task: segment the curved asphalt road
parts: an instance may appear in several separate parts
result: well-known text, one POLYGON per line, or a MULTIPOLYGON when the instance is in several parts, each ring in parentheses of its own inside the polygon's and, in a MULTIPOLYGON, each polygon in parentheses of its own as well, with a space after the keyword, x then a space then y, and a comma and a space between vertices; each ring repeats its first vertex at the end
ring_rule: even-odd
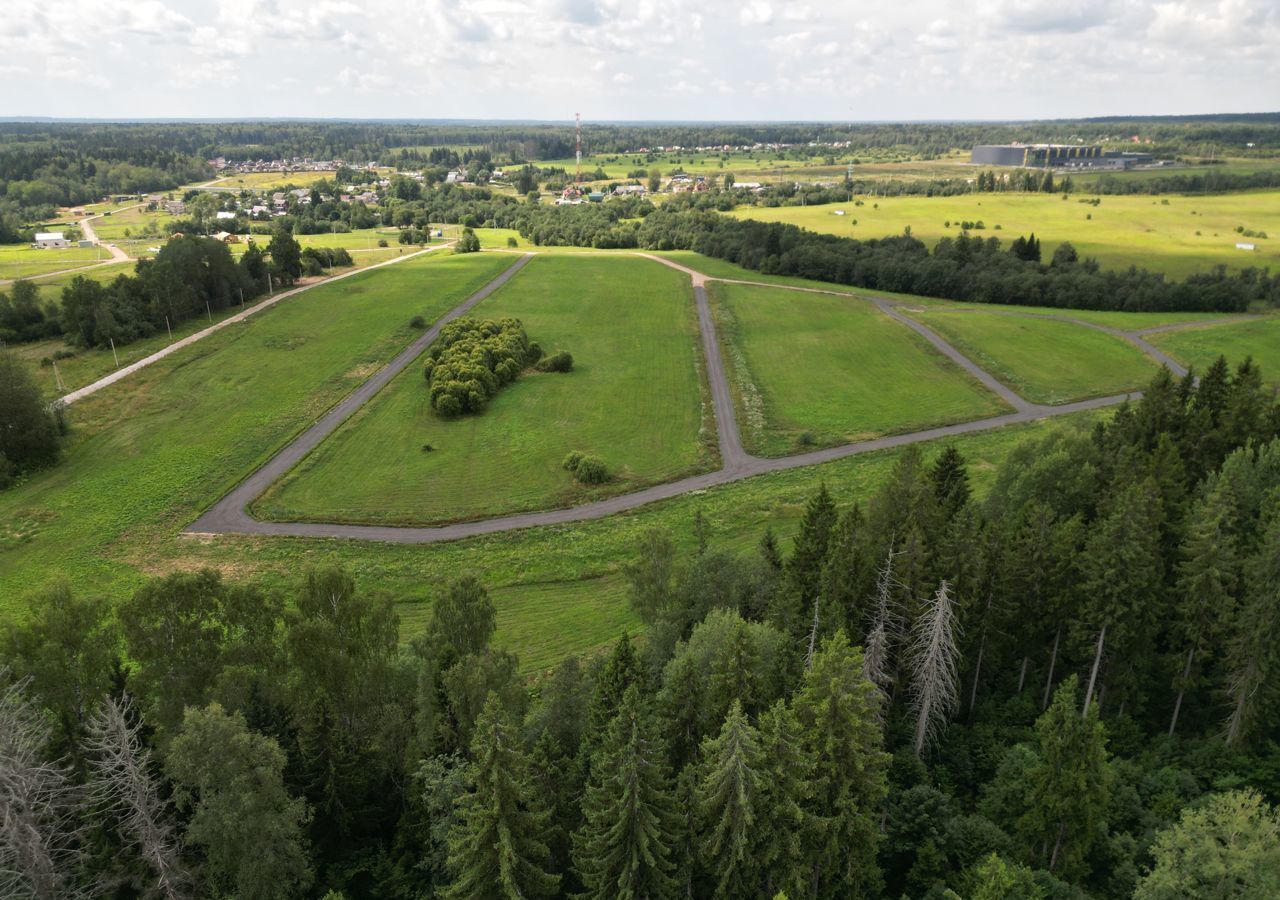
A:
MULTIPOLYGON (((1109 396, 1054 406, 1032 404, 1018 396, 924 325, 898 312, 894 300, 871 298, 887 314, 915 331, 1013 407, 1013 412, 985 419, 875 439, 781 458, 758 458, 747 453, 742 445, 705 287, 712 278, 664 258, 638 254, 686 273, 692 280, 722 459, 722 469, 603 500, 564 509, 548 510, 434 527, 415 527, 258 521, 248 514, 247 507, 415 359, 437 337, 442 326, 469 311, 513 277, 534 255, 526 253, 499 277, 441 318, 436 324, 312 426, 185 529, 185 533, 199 535, 230 533, 321 538, 341 538, 407 544, 426 544, 526 528, 562 524, 599 519, 665 499, 762 474, 824 463, 860 454, 966 434, 1114 405, 1140 393, 1109 396)), ((1080 322, 1115 334, 1140 346, 1145 343, 1138 334, 1080 322)), ((800 289, 856 299, 856 295, 816 289, 800 289)), ((1170 360, 1175 371, 1182 368, 1170 360)))

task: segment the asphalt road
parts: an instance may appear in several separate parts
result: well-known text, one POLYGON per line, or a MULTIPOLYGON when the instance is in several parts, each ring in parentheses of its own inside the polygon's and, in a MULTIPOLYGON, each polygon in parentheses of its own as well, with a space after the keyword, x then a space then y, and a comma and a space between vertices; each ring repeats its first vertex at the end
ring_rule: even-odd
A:
MULTIPOLYGON (((1142 395, 1138 392, 1051 406, 1032 404, 1016 394, 924 325, 898 312, 894 301, 876 297, 870 298, 887 314, 917 332, 1010 405, 1013 412, 991 418, 874 439, 780 458, 762 458, 749 455, 742 445, 705 284, 713 279, 664 258, 640 254, 688 274, 692 281, 722 460, 722 469, 615 497, 577 506, 432 527, 417 527, 257 521, 247 512, 248 506, 368 401, 436 339, 443 325, 466 313, 508 281, 533 257, 526 253, 513 266, 454 309, 317 422, 214 505, 184 531, 195 536, 228 533, 313 538, 336 538, 408 544, 427 544, 527 528, 560 525, 603 518, 661 500, 763 474, 825 463, 856 455, 979 432, 1113 405, 1142 395)), ((1186 370, 1142 339, 1140 334, 1048 315, 1107 331, 1135 343, 1180 374, 1186 370)), ((857 295, 816 289, 803 290, 857 299, 857 295)))

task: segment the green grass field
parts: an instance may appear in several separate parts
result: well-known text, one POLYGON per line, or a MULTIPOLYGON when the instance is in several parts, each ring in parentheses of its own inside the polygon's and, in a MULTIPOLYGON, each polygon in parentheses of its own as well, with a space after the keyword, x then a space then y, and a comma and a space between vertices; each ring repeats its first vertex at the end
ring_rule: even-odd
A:
POLYGON ((1272 316, 1267 318, 1204 328, 1191 328, 1150 335, 1147 339, 1185 364, 1202 372, 1216 360, 1219 355, 1224 355, 1233 368, 1249 356, 1261 367, 1263 376, 1271 384, 1280 386, 1280 317, 1272 316))
MULTIPOLYGON (((714 423, 704 421, 697 330, 688 280, 679 273, 646 260, 585 256, 541 256, 472 313, 479 318, 517 317, 547 353, 565 349, 574 356, 574 371, 566 374, 527 374, 501 391, 481 414, 445 420, 431 411, 419 361, 411 366, 258 503, 255 512, 271 519, 393 523, 433 523, 487 517, 503 513, 574 505, 713 467, 714 423), (578 484, 560 463, 571 449, 599 456, 616 476, 612 482, 591 489, 578 484)), ((494 253, 493 258, 511 265, 516 257, 494 253)))
MULTIPOLYGON (((824 482, 841 504, 865 497, 891 468, 896 452, 888 451, 760 477, 680 497, 608 519, 425 546, 241 536, 201 539, 178 534, 198 513, 236 483, 413 337, 406 320, 414 314, 437 315, 513 261, 503 254, 429 257, 314 289, 168 358, 70 409, 74 432, 63 463, 0 494, 0 619, 19 614, 23 595, 65 577, 82 592, 114 603, 152 575, 213 565, 231 578, 255 578, 289 592, 309 566, 336 562, 349 568, 363 589, 387 591, 397 598, 406 637, 426 622, 432 598, 458 573, 472 572, 490 588, 498 611, 498 644, 519 652, 526 672, 552 665, 566 653, 589 651, 641 627, 626 603, 622 568, 642 532, 653 527, 669 529, 685 553, 694 546, 693 517, 700 510, 711 526, 713 545, 744 552, 755 546, 765 526, 773 526, 785 543, 793 534, 806 499, 824 482)), ((1058 424, 1040 423, 959 438, 977 492, 985 490, 998 462, 1021 440, 1058 424)), ((1087 426, 1096 416, 1071 417, 1087 426)))
POLYGON ((408 319, 419 314, 432 318, 456 304, 511 262, 503 257, 433 255, 304 293, 161 361, 69 409, 75 432, 62 464, 0 494, 0 597, 6 605, 26 590, 62 575, 81 585, 105 585, 121 578, 135 580, 154 540, 173 542, 177 530, 347 392, 412 339, 408 319))
POLYGON ((1053 404, 1139 389, 1156 373, 1158 365, 1125 340, 1084 326, 1049 319, 1009 316, 1000 314, 947 312, 930 310, 910 313, 943 336, 946 340, 1028 401, 1053 404))
POLYGON ((882 313, 866 301, 766 287, 714 284, 710 287, 725 357, 735 395, 739 425, 747 449, 759 455, 782 456, 802 449, 800 441, 821 446, 980 418, 1008 411, 1003 403, 910 330, 882 313))
POLYGON ((1096 257, 1104 268, 1146 267, 1178 278, 1222 264, 1237 268, 1248 266, 1276 268, 1280 261, 1280 191, 1261 191, 1207 196, 1104 196, 1096 208, 1074 193, 1067 201, 1057 194, 975 194, 950 197, 861 197, 862 206, 849 203, 796 207, 741 207, 733 213, 739 217, 785 222, 821 232, 864 239, 899 234, 908 226, 916 237, 932 245, 943 236, 958 236, 960 221, 983 221, 985 230, 972 232, 984 237, 1000 237, 1004 243, 1033 232, 1041 240, 1046 261, 1060 242, 1071 242, 1082 256, 1096 257), (1234 229, 1238 226, 1270 234, 1268 239, 1241 238, 1234 229), (1255 252, 1235 249, 1237 239, 1256 244, 1255 252))
POLYGON ((77 247, 36 249, 27 244, 0 245, 0 282, 26 278, 33 278, 53 272, 90 266, 110 260, 110 254, 106 249, 77 247))

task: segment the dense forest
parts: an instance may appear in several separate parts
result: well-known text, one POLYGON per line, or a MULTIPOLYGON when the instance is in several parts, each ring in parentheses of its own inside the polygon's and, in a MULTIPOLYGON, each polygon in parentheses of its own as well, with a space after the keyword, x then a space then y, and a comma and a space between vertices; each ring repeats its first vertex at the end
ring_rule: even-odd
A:
MULTIPOLYGON (((470 148, 511 164, 572 157, 576 144, 570 123, 287 121, 249 122, 167 122, 127 123, 27 121, 0 122, 0 243, 12 242, 24 226, 52 214, 54 207, 87 203, 111 194, 163 190, 213 177, 208 159, 272 159, 297 157, 418 168, 437 162, 442 148, 470 148)), ((832 143, 848 143, 850 150, 929 158, 978 143, 1140 139, 1153 141, 1147 148, 1166 156, 1209 156, 1213 155, 1270 156, 1280 147, 1280 114, 1246 114, 1235 116, 994 123, 706 123, 604 123, 584 126, 584 142, 587 153, 618 153, 662 146, 738 146, 766 143, 792 144, 787 154, 800 159, 825 157, 832 143)))
POLYGON ((314 570, 284 594, 207 571, 155 577, 129 597, 100 597, 90 585, 58 586, 30 597, 28 611, 0 634, 0 893, 7 897, 105 896, 282 898, 729 897, 1081 900, 1275 896, 1280 887, 1280 719, 1280 408, 1254 365, 1218 363, 1197 379, 1159 374, 1140 401, 1091 428, 1054 430, 1015 449, 977 497, 960 453, 905 448, 878 490, 841 509, 824 486, 810 498, 789 553, 767 530, 752 553, 727 550, 700 511, 682 533, 645 532, 624 569, 644 634, 527 679, 515 654, 494 644, 495 606, 474 576, 439 585, 426 627, 403 634, 390 597, 366 591, 341 569, 314 570))

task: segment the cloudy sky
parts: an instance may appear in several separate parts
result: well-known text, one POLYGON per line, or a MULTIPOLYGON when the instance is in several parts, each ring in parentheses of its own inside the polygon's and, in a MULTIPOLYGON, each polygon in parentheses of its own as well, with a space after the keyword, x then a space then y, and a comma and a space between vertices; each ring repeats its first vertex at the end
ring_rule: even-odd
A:
POLYGON ((852 120, 1068 117, 1092 115, 1272 111, 1280 109, 1280 0, 1020 0, 872 2, 861 0, 408 0, 396 4, 336 0, 5 0, 0 25, 0 116, 151 117, 340 117, 569 119, 578 110, 587 119, 852 120))

